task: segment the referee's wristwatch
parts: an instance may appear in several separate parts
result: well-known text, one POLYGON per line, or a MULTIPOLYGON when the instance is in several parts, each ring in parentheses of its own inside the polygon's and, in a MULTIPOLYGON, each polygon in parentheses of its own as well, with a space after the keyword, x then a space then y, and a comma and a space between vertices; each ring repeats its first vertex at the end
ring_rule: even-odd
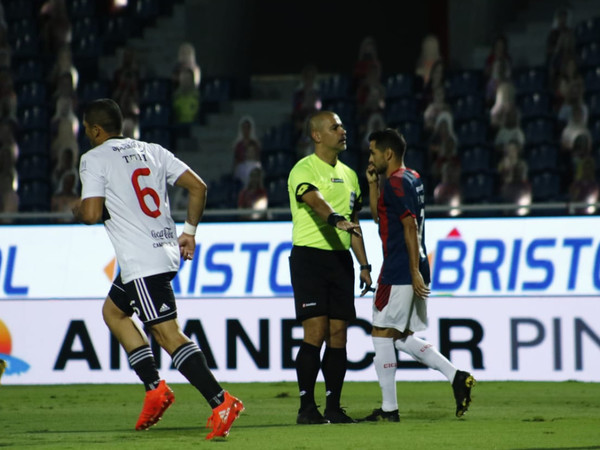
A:
POLYGON ((371 272, 372 268, 370 264, 364 264, 366 265, 361 265, 360 268, 361 272, 363 270, 369 270, 367 271, 371 272))

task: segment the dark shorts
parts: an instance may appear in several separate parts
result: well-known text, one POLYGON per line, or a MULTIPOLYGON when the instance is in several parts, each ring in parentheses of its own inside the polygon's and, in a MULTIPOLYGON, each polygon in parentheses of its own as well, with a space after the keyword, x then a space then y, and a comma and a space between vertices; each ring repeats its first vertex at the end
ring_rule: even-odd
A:
POLYGON ((150 276, 134 280, 124 285, 119 272, 109 292, 109 296, 116 305, 126 314, 131 317, 135 312, 144 324, 155 324, 177 318, 177 313, 176 304, 171 282, 177 272, 169 272, 150 276))
POLYGON ((352 320, 356 318, 356 312, 354 304, 354 272, 352 256, 348 250, 336 251, 324 250, 307 247, 293 246, 289 260, 292 286, 294 293, 296 317, 300 321, 319 316, 326 316, 331 319, 352 320))

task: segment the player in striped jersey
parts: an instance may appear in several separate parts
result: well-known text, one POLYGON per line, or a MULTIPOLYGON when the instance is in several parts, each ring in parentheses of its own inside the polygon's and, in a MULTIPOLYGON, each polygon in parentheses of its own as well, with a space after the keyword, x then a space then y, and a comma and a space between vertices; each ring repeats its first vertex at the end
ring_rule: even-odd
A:
POLYGON ((374 298, 372 335, 375 351, 374 363, 382 393, 382 406, 363 419, 369 421, 386 420, 398 423, 399 419, 395 377, 397 365, 396 350, 402 351, 421 363, 442 373, 452 385, 456 402, 456 416, 461 417, 467 410, 471 401, 470 392, 475 379, 468 372, 460 371, 428 342, 414 336, 414 332, 425 330, 427 326, 427 298, 429 294, 430 272, 425 246, 425 208, 423 183, 417 172, 404 166, 406 143, 403 136, 394 129, 373 132, 369 137, 370 153, 367 175, 371 212, 374 219, 379 225, 379 232, 382 242, 384 258, 374 298))

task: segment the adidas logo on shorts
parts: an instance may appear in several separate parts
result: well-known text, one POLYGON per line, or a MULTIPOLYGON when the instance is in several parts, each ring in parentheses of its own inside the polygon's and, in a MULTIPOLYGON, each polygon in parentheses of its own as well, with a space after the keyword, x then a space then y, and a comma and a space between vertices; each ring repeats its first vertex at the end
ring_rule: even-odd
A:
POLYGON ((171 308, 167 305, 163 303, 159 310, 161 313, 164 312, 169 311, 171 308))

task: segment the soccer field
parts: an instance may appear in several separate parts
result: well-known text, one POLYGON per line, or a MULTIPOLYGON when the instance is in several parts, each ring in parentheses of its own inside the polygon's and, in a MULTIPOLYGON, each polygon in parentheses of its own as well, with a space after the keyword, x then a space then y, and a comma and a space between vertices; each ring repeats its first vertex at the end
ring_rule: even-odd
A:
MULTIPOLYGON (((452 391, 447 382, 398 382, 401 423, 364 423, 341 425, 295 426, 296 413, 298 405, 296 383, 277 383, 225 384, 226 388, 244 401, 246 409, 235 424, 226 442, 206 441, 204 425, 210 411, 200 394, 188 385, 172 385, 177 401, 165 414, 161 422, 147 431, 137 432, 133 430, 143 400, 143 388, 139 385, 98 385, 0 386, 0 446, 19 448, 93 449, 98 448, 159 449, 175 448, 182 449, 221 445, 243 449, 339 449, 398 448, 422 449, 439 448, 508 449, 600 449, 600 384, 575 382, 478 382, 473 391, 473 404, 463 419, 455 418, 452 391)), ((363 417, 379 405, 380 393, 377 383, 347 382, 344 388, 342 403, 351 417, 363 417)), ((317 399, 324 397, 323 383, 317 386, 317 399)))

